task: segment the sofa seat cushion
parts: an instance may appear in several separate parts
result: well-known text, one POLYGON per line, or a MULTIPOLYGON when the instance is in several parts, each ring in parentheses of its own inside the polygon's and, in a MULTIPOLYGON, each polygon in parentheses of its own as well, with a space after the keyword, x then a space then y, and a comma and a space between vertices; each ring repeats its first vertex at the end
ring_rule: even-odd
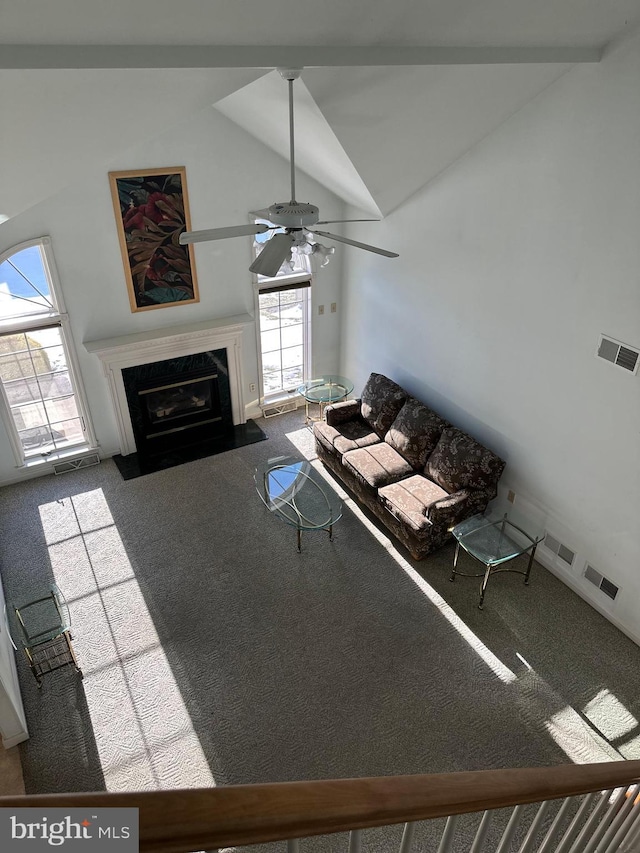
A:
POLYGON ((422 471, 429 456, 434 450, 447 423, 434 412, 414 398, 409 397, 391 425, 385 437, 385 441, 405 458, 416 471, 422 471))
POLYGON ((343 457, 343 463, 348 471, 362 483, 375 490, 413 474, 413 470, 404 458, 383 441, 371 446, 349 451, 343 457))
POLYGON ((427 530, 431 527, 431 522, 427 516, 428 507, 437 501, 448 497, 448 493, 438 485, 420 474, 415 474, 403 480, 383 487, 378 492, 380 499, 391 514, 401 522, 407 524, 416 532, 427 530))
POLYGON ((321 421, 314 424, 314 436, 326 446, 334 449, 341 455, 351 450, 369 446, 382 441, 366 422, 359 418, 340 424, 338 428, 321 421))
POLYGON ((456 428, 446 428, 433 452, 428 459, 424 471, 425 475, 449 492, 456 492, 463 489, 489 490, 494 489, 505 465, 504 461, 466 434, 456 428))
POLYGON ((363 418, 378 435, 383 438, 398 414, 408 396, 406 392, 397 384, 383 375, 372 372, 363 390, 361 397, 361 414, 363 418))

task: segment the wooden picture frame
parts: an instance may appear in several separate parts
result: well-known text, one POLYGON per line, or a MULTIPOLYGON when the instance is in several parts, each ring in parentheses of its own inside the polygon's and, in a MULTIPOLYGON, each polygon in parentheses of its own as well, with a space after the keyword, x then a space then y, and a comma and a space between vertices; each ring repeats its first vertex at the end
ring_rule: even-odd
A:
POLYGON ((193 247, 179 245, 180 234, 191 229, 185 167, 108 172, 125 275, 132 313, 199 302, 193 247))

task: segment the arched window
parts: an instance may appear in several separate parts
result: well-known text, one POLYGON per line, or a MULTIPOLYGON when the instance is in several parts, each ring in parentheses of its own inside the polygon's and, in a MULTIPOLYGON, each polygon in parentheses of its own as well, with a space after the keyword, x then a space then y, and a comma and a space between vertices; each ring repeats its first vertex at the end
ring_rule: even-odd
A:
POLYGON ((65 455, 96 444, 87 416, 79 383, 79 375, 68 329, 68 322, 55 272, 50 239, 45 237, 21 244, 0 255, 0 352, 1 414, 11 440, 18 465, 65 455))

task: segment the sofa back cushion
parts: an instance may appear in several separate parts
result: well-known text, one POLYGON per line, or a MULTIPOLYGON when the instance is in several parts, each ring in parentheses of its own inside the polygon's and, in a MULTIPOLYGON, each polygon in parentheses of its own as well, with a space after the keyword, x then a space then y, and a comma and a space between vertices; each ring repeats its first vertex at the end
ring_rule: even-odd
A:
POLYGON ((382 439, 398 414, 408 396, 406 391, 394 382, 381 374, 372 373, 369 378, 363 390, 361 397, 361 414, 363 418, 382 439))
POLYGON ((394 449, 403 456, 416 471, 423 469, 428 458, 436 446, 444 428, 448 424, 434 412, 414 398, 410 396, 406 401, 390 427, 385 437, 385 441, 394 449))
POLYGON ((436 447, 428 459, 424 471, 427 477, 435 482, 451 494, 465 488, 483 490, 494 490, 506 463, 492 452, 458 429, 449 427, 444 429, 436 447))

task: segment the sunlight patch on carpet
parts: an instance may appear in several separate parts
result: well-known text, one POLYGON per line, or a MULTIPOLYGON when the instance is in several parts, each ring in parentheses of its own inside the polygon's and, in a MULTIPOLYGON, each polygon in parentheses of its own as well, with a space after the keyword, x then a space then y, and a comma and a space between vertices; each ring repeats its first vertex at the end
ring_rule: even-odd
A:
POLYGON ((75 649, 85 677, 83 684, 107 790, 114 791, 211 786, 215 783, 172 670, 162 647, 151 615, 102 491, 95 490, 41 505, 39 510, 55 581, 66 597, 70 610, 75 649))

